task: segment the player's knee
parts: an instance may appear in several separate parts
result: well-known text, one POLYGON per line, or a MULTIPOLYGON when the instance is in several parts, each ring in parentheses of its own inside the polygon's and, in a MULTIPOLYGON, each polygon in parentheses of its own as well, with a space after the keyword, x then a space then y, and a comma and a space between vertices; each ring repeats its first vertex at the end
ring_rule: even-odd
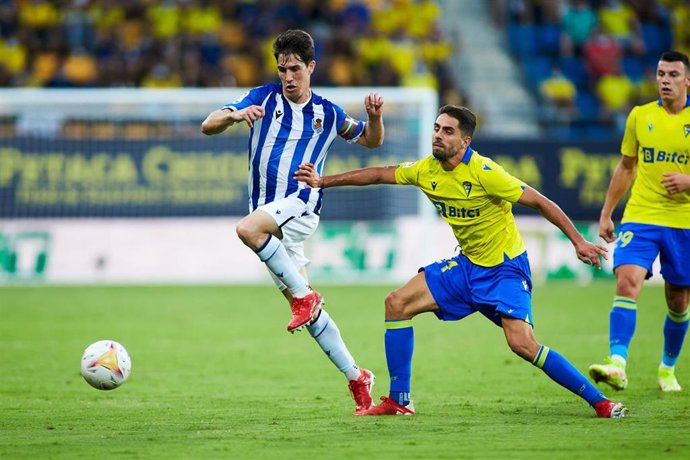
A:
POLYGON ((538 343, 528 337, 522 336, 518 336, 514 337, 507 337, 508 344, 511 350, 516 354, 526 360, 531 361, 534 359, 539 348, 538 343))
POLYGON ((258 235, 255 228, 244 220, 241 220, 236 227, 236 232, 238 236, 243 243, 248 246, 253 247, 257 246, 257 239, 258 235))
POLYGON ((668 289, 666 293, 666 299, 668 308, 675 313, 681 315, 685 313, 688 309, 688 305, 690 301, 690 289, 686 288, 681 289, 668 289))
POLYGON ((393 291, 386 297, 385 302, 385 314, 387 320, 393 320, 410 319, 405 316, 405 303, 401 295, 397 291, 393 291))
POLYGON ((240 221, 236 226, 236 233, 237 235, 240 239, 242 241, 246 244, 247 240, 249 236, 249 229, 243 221, 240 221))
POLYGON ((629 274, 623 273, 618 273, 617 276, 617 294, 623 296, 633 298, 638 298, 641 288, 641 283, 633 276, 629 274))

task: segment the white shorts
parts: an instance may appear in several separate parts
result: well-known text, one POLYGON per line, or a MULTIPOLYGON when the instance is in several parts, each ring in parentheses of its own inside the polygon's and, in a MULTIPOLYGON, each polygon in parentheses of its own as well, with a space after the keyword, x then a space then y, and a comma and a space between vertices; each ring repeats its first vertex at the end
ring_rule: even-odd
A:
MULTIPOLYGON (((319 215, 310 211, 308 205, 295 196, 289 196, 256 208, 272 216, 276 223, 280 228, 283 236, 281 241, 294 264, 299 269, 308 265, 310 260, 305 257, 303 242, 311 236, 317 229, 320 219, 319 215)), ((268 270, 275 284, 281 291, 287 288, 273 273, 268 270)))

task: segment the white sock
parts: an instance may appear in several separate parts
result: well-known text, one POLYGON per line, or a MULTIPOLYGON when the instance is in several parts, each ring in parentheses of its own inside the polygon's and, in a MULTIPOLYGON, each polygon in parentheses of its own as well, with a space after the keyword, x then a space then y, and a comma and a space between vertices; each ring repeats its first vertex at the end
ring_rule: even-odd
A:
POLYGON ((617 362, 621 364, 625 367, 626 365, 626 360, 623 356, 615 354, 611 356, 611 358, 612 360, 617 362))
POLYGON ((665 364, 663 362, 659 364, 659 369, 663 369, 664 368, 674 370, 675 366, 669 366, 665 364))
POLYGON ((305 280, 299 272, 290 258, 284 246, 279 239, 270 235, 263 246, 256 252, 262 262, 266 264, 273 274, 275 274, 286 286, 294 297, 305 297, 311 290, 305 280))
POLYGON ((338 327, 325 310, 322 309, 318 318, 313 324, 307 327, 309 332, 329 358, 341 372, 343 372, 348 380, 356 380, 360 374, 360 370, 341 337, 338 327))

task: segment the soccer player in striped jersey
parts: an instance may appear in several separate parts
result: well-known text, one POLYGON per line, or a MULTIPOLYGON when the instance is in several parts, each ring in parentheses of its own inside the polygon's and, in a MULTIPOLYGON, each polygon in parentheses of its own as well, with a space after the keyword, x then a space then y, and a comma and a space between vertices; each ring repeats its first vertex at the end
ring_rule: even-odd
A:
POLYGON ((637 303, 644 281, 652 276, 653 261, 660 255, 661 273, 665 283, 665 299, 667 311, 663 329, 664 343, 657 379, 661 392, 673 392, 682 390, 673 372, 690 322, 690 269, 688 265, 690 250, 690 99, 687 94, 690 83, 689 57, 682 53, 670 50, 662 54, 657 66, 656 80, 660 98, 656 101, 634 107, 628 116, 621 147, 621 158, 612 176, 600 217, 600 236, 610 243, 616 241, 613 260, 617 284, 611 310, 609 331, 610 353, 603 363, 590 366, 590 375, 596 382, 603 381, 618 391, 626 388, 628 382, 625 370, 629 346, 635 330, 637 303), (632 190, 624 211, 617 239, 615 238, 612 214, 617 205, 632 185, 632 190))
POLYGON ((412 318, 421 313, 432 312, 441 320, 459 320, 475 312, 479 312, 503 329, 509 347, 518 355, 540 369, 556 382, 588 402, 599 417, 620 418, 628 412, 623 404, 610 401, 562 355, 537 341, 533 333, 531 304, 532 286, 530 267, 525 247, 512 215, 512 203, 519 203, 536 210, 565 234, 573 244, 577 256, 582 262, 600 267, 600 256, 606 256, 606 249, 587 241, 575 228, 570 220, 556 204, 508 173, 495 162, 473 150, 469 145, 477 122, 474 114, 465 107, 443 106, 434 125, 432 155, 418 161, 397 166, 366 168, 331 176, 319 177, 312 165, 302 165, 295 177, 318 189, 346 185, 394 184, 418 186, 435 206, 439 214, 451 227, 461 249, 459 254, 424 267, 402 287, 391 293, 385 300, 385 348, 390 378, 390 392, 377 406, 355 413, 359 415, 411 415, 415 413, 410 395, 411 367, 414 339, 412 318))
POLYGON ((384 137, 383 114, 383 98, 377 93, 369 93, 364 100, 368 121, 357 120, 347 115, 341 107, 312 92, 309 81, 315 67, 313 39, 309 34, 301 30, 288 30, 278 36, 272 47, 281 84, 268 84, 254 88, 240 99, 212 112, 202 124, 202 133, 209 135, 219 134, 233 124, 244 121, 250 126, 249 149, 249 214, 240 221, 236 229, 239 237, 266 265, 276 284, 289 301, 293 316, 286 329, 291 332, 306 328, 329 358, 346 377, 358 411, 368 409, 372 404, 370 392, 375 378, 370 371, 358 367, 346 346, 335 323, 324 309, 321 295, 309 286, 305 267, 309 262, 304 253, 303 243, 317 228, 323 192, 307 188, 292 177, 299 165, 310 161, 321 172, 330 146, 336 137, 371 148, 381 146, 384 137))

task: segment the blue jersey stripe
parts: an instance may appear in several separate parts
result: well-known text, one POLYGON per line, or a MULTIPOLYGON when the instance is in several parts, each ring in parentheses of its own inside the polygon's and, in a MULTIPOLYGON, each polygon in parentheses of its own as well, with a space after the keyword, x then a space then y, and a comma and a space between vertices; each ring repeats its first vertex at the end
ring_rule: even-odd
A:
POLYGON ((316 205, 314 209, 314 213, 318 215, 320 212, 320 211, 322 204, 323 194, 323 190, 321 189, 319 189, 318 193, 318 197, 316 205))
MULTIPOLYGON (((335 117, 332 109, 324 105, 324 111, 323 132, 320 136, 310 158, 309 162, 314 164, 318 167, 321 166, 317 164, 318 158, 324 149, 324 145, 329 137, 331 131, 333 126, 335 117)), ((323 152, 324 154, 324 159, 327 152, 323 152)))
POLYGON ((298 198, 302 200, 305 204, 308 203, 311 192, 311 189, 305 188, 298 193, 298 198))
POLYGON ((293 174, 301 163, 309 143, 314 132, 313 126, 314 114, 313 105, 311 102, 302 109, 303 117, 303 132, 302 136, 298 142, 292 159, 288 176, 288 183, 286 191, 286 196, 297 191, 299 182, 293 178, 293 174))
POLYGON ((271 123, 271 117, 276 105, 275 97, 270 97, 266 103, 265 114, 266 114, 262 120, 261 129, 259 139, 255 150, 253 159, 250 158, 252 167, 252 188, 251 192, 252 206, 252 210, 258 206, 258 202, 261 190, 260 177, 260 165, 261 155, 271 123))
MULTIPOLYGON (((278 170, 280 166, 281 159, 292 129, 292 122, 293 112, 289 103, 283 103, 284 116, 283 115, 279 131, 272 148, 267 166, 266 179, 266 184, 265 203, 274 202, 276 190, 278 174, 278 170)), ((271 117, 273 111, 267 111, 268 117, 271 117)))

